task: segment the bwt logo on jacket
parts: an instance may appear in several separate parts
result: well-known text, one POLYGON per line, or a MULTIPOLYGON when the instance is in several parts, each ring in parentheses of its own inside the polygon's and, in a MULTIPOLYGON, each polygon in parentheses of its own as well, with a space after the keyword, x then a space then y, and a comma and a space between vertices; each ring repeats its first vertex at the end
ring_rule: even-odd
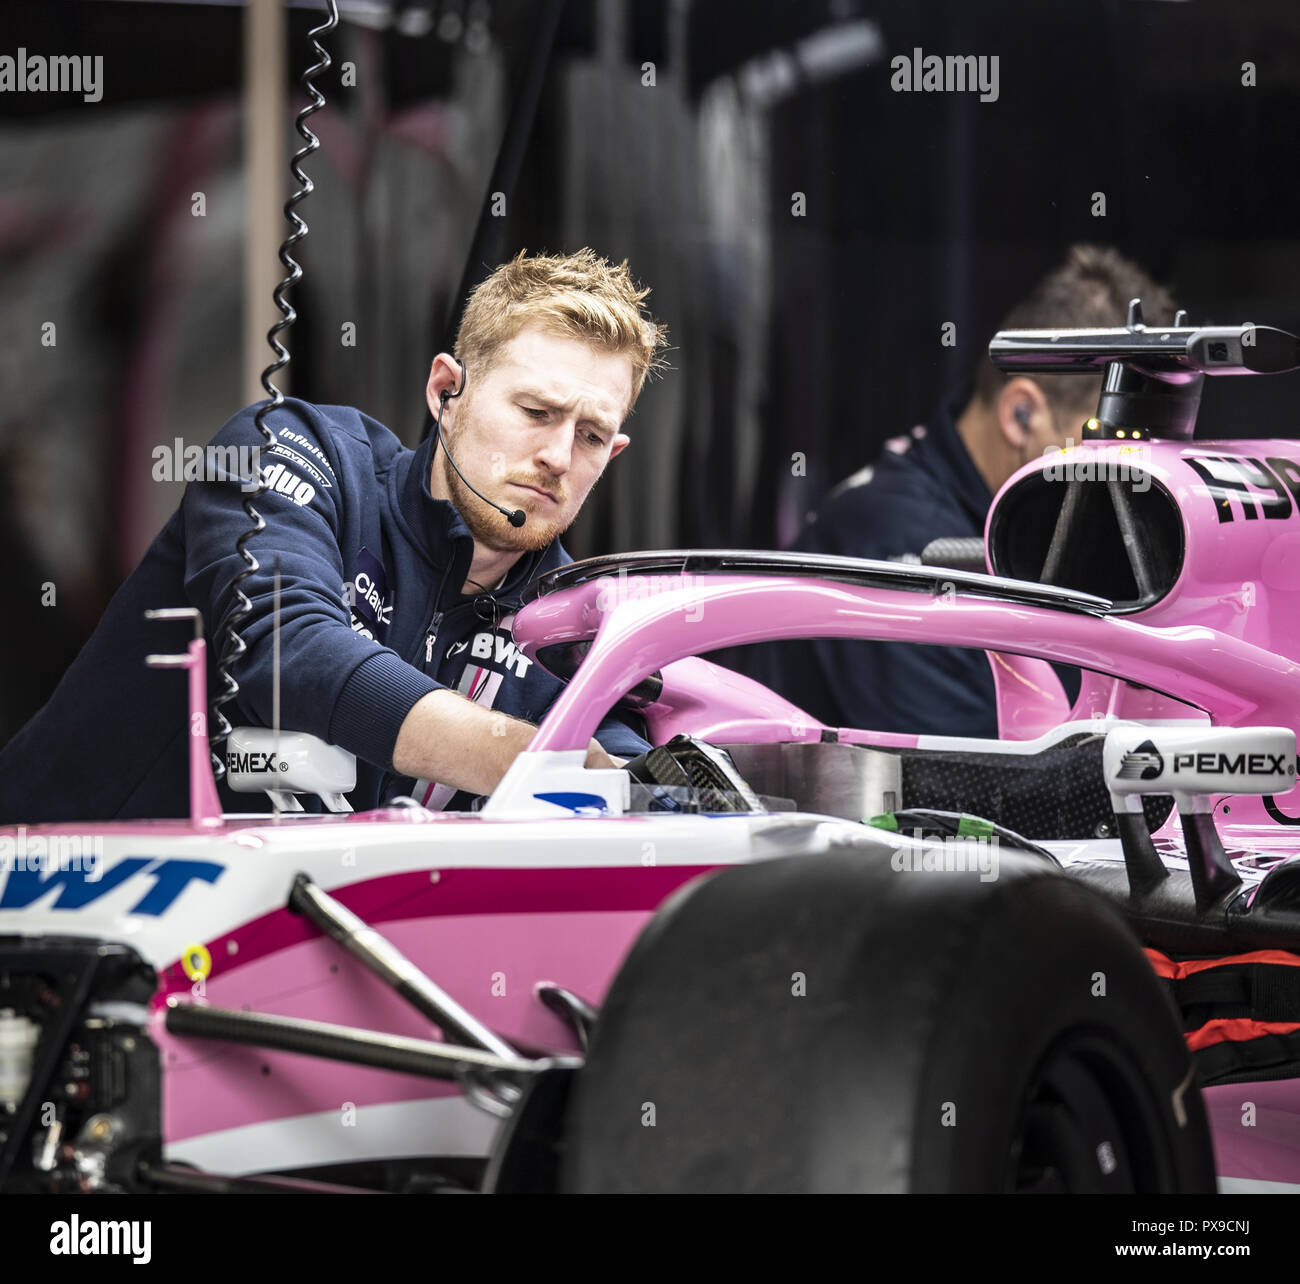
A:
MULTIPOLYGON (((492 663, 513 673, 515 677, 523 678, 533 662, 522 654, 508 635, 494 632, 479 632, 469 642, 469 656, 474 660, 492 663)), ((447 659, 464 647, 464 642, 453 644, 447 650, 447 659)))

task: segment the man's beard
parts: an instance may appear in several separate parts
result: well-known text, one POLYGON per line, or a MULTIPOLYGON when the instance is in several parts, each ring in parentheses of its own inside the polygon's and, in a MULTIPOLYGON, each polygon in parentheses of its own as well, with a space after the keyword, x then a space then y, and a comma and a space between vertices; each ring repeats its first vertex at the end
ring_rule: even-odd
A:
MULTIPOLYGON (((495 552, 527 553, 543 549, 567 530, 572 519, 562 524, 530 511, 523 526, 513 527, 506 516, 497 511, 472 492, 449 462, 445 449, 442 460, 443 476, 451 501, 461 515, 476 543, 495 552)), ((557 484, 529 475, 501 479, 536 487, 553 494, 557 491, 557 484)), ((461 424, 454 436, 444 428, 443 438, 453 450, 468 425, 461 424)), ((479 488, 509 510, 513 507, 508 498, 500 499, 485 486, 479 488)), ((458 418, 463 420, 467 406, 462 406, 458 418)), ((558 486, 559 496, 563 497, 563 483, 558 486)))

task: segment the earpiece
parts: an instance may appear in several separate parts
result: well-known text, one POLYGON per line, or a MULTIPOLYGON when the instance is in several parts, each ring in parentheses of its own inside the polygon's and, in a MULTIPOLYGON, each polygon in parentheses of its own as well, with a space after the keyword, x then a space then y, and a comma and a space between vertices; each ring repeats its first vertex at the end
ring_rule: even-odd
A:
POLYGON ((466 384, 467 374, 464 362, 459 358, 455 358, 460 369, 460 380, 455 393, 445 388, 440 394, 441 409, 445 410, 447 400, 457 398, 463 393, 466 384))
POLYGON ((1025 431, 1029 431, 1031 415, 1031 410, 1026 404, 1020 404, 1014 410, 1013 415, 1016 420, 1025 431))
POLYGON ((440 393, 440 407, 436 422, 437 441, 461 481, 474 496, 506 517, 513 527, 522 527, 526 521, 526 513, 521 509, 511 510, 489 499, 479 491, 466 479, 451 455, 443 436, 442 421, 447 401, 460 396, 464 390, 467 378, 464 362, 456 357, 461 373, 461 379, 455 393, 445 389, 440 393))

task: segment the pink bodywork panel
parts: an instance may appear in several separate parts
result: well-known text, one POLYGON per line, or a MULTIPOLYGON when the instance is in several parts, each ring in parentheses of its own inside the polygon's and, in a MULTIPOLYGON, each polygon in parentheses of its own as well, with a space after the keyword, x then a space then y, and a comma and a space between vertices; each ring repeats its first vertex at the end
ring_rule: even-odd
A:
MULTIPOLYGON (((444 869, 435 888, 422 870, 354 883, 331 894, 383 935, 467 1009, 496 1032, 538 1054, 577 1051, 572 1031, 533 995, 537 982, 554 981, 599 1006, 625 955, 656 908, 671 892, 705 870, 689 867, 444 869)), ((169 1034, 163 1022, 168 998, 195 1002, 194 988, 179 959, 162 972, 150 1028, 164 1065, 163 1134, 167 1142, 254 1123, 336 1109, 346 1100, 357 1106, 456 1094, 454 1084, 327 1060, 169 1034)), ((216 1006, 328 1022, 420 1038, 442 1037, 414 1009, 308 921, 285 907, 205 943, 213 963, 198 1000, 216 1006), (239 941, 237 954, 226 949, 232 939, 239 941)))

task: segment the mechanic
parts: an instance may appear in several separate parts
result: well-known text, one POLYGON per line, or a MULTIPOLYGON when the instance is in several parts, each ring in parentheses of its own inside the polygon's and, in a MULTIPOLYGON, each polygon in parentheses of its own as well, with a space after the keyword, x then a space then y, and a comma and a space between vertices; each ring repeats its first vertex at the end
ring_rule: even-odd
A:
MULTIPOLYGON (((269 489, 252 500, 267 526, 246 544, 260 568, 241 583, 253 609, 238 627, 248 651, 231 666, 240 692, 223 710, 233 725, 273 725, 273 581, 278 557, 281 580, 281 727, 312 734, 357 755, 357 783, 348 800, 362 810, 402 793, 435 808, 459 808, 493 789, 563 685, 515 649, 509 629, 521 590, 535 576, 572 560, 559 542, 608 463, 630 443, 622 428, 649 373, 661 367, 667 332, 650 318, 625 262, 616 267, 585 248, 571 256, 521 255, 494 271, 470 296, 454 347, 433 360, 424 396, 441 427, 412 452, 385 426, 355 409, 288 399, 266 419, 277 443, 267 448, 248 406, 221 428, 212 445, 255 448, 269 489)), ((242 505, 251 480, 232 477, 189 484, 176 512, 109 604, 104 617, 45 705, 0 752, 0 823, 182 816, 189 814, 184 682, 146 667, 145 654, 185 649, 185 625, 145 621, 145 609, 190 604, 200 610, 209 644, 208 698, 218 690, 217 662, 234 602, 232 580, 245 566, 235 542, 252 525, 242 505)), ((634 727, 611 715, 588 747, 587 765, 610 767, 649 748, 634 727)), ((264 794, 235 794, 220 783, 223 810, 256 811, 269 805, 264 794)))
MULTIPOLYGON (((1099 375, 1054 376, 1043 380, 998 372, 985 353, 966 395, 940 406, 929 422, 887 442, 879 460, 835 486, 792 545, 797 551, 916 563, 928 543, 943 537, 981 537, 993 496, 1016 470, 1052 447, 1082 440, 1082 425, 1095 411, 1102 383, 1099 375)), ((986 652, 968 648, 850 640, 810 639, 766 644, 736 652, 735 665, 828 725, 890 732, 997 737, 995 689, 986 652)), ((1004 319, 1001 329, 1124 325, 1129 300, 1140 296, 1148 325, 1172 324, 1171 297, 1138 267, 1110 248, 1075 244, 1060 266, 1046 276, 1004 319)), ((1077 687, 1077 671, 1061 675, 1077 687)))

